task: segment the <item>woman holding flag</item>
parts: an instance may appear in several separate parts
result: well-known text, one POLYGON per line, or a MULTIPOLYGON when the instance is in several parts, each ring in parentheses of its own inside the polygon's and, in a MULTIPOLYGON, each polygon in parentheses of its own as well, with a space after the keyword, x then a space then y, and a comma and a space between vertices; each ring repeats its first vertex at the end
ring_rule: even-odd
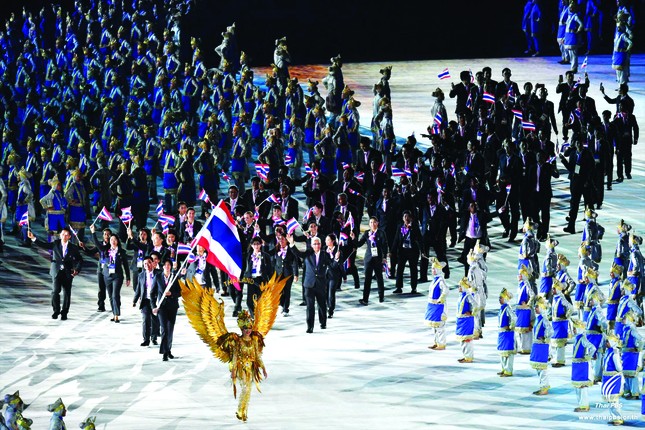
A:
MULTIPOLYGON (((109 237, 109 244, 106 245, 100 241, 96 241, 96 245, 101 254, 105 256, 105 260, 102 265, 102 272, 113 315, 112 321, 119 323, 121 300, 121 289, 125 277, 127 287, 130 286, 130 270, 125 250, 122 248, 120 240, 116 234, 109 237)), ((92 225, 89 230, 94 234, 95 227, 92 225)))

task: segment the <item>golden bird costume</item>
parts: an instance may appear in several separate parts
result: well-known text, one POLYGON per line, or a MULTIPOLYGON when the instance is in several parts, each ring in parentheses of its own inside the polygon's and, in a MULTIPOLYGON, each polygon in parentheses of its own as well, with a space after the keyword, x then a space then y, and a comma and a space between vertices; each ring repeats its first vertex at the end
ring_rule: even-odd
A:
POLYGON ((229 363, 234 395, 237 399, 237 382, 239 382, 241 389, 236 417, 246 422, 251 389, 254 382, 259 392, 259 382, 268 375, 261 357, 264 344, 264 339, 274 323, 282 291, 288 279, 279 277, 274 274, 269 281, 261 285, 261 296, 255 303, 255 319, 246 311, 240 311, 237 322, 243 334, 228 332, 224 320, 224 302, 213 297, 211 293, 193 280, 180 281, 185 311, 190 322, 202 340, 208 345, 215 356, 223 362, 229 363))

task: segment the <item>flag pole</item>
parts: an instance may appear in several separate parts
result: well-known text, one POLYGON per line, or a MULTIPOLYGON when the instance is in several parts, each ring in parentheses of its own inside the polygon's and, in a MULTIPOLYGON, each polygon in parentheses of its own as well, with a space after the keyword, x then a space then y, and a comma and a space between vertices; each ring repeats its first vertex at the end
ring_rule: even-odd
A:
MULTIPOLYGON (((189 258, 186 258, 176 272, 166 287, 162 296, 157 305, 153 310, 154 315, 158 314, 158 310, 166 296, 166 294, 174 283, 181 272, 184 268, 189 258)), ((192 254, 197 245, 197 240, 200 236, 210 223, 214 215, 214 211, 212 212, 208 220, 204 224, 196 236, 191 247, 191 249, 188 255, 192 254)))

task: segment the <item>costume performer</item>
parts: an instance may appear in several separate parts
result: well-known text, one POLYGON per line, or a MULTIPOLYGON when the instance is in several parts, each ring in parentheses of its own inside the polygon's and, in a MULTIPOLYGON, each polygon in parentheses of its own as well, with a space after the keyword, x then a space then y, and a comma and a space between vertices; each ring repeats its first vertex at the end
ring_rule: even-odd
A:
POLYGON ((264 339, 274 323, 280 301, 281 293, 287 281, 286 277, 278 279, 275 275, 260 287, 262 293, 255 306, 255 319, 251 319, 250 314, 244 310, 239 312, 237 321, 243 335, 227 331, 224 321, 224 302, 216 300, 211 293, 191 280, 180 281, 186 315, 202 340, 210 347, 216 357, 229 365, 233 387, 234 396, 237 397, 237 381, 242 386, 236 417, 243 421, 247 421, 247 411, 253 382, 258 388, 263 374, 266 379, 267 373, 261 357, 264 344, 264 339))
POLYGON ((446 308, 446 297, 449 291, 444 278, 443 269, 446 265, 446 262, 441 262, 435 257, 432 261, 432 265, 433 279, 429 290, 428 301, 425 316, 426 323, 434 330, 434 345, 428 347, 432 350, 445 350, 446 340, 445 324, 447 319, 446 308))
POLYGON ((622 363, 620 351, 621 346, 619 341, 621 340, 611 334, 608 338, 607 351, 603 362, 602 393, 605 401, 609 403, 609 409, 612 419, 608 424, 617 425, 623 425, 623 420, 619 410, 620 406, 619 400, 623 391, 623 386, 622 363))
POLYGON ((66 428, 63 418, 66 414, 67 410, 65 406, 59 397, 53 404, 48 405, 48 411, 52 412, 52 416, 50 422, 49 430, 65 430, 66 428))
POLYGON ((536 319, 533 328, 533 343, 530 358, 530 364, 538 372, 540 389, 532 393, 540 396, 547 395, 550 387, 547 373, 549 357, 549 344, 553 331, 552 326, 546 315, 546 310, 548 305, 545 299, 539 296, 534 296, 533 303, 535 307, 536 319))
MULTIPOLYGON (((591 357, 596 351, 596 347, 588 340, 584 331, 582 331, 575 336, 573 344, 572 371, 571 376, 572 384, 575 389, 578 402, 578 406, 574 410, 574 412, 588 412, 590 409, 588 398, 588 387, 593 386, 592 378, 590 372, 590 363, 591 357)), ((583 322, 576 326, 581 329, 585 327, 583 322)))
POLYGON ((563 367, 565 364, 565 347, 570 336, 569 326, 570 316, 573 311, 573 306, 567 299, 563 292, 563 284, 555 279, 553 287, 552 314, 552 319, 553 335, 551 339, 552 346, 555 350, 555 355, 556 361, 551 365, 554 367, 563 367))
POLYGON ((516 346, 514 329, 515 321, 515 315, 509 302, 513 295, 504 288, 503 288, 499 296, 500 308, 498 316, 499 327, 497 349, 500 355, 502 370, 497 374, 501 377, 509 377, 513 375, 513 368, 514 356, 516 353, 516 346))
POLYGON ((474 354, 473 351, 474 325, 474 318, 473 314, 475 303, 473 296, 469 291, 471 287, 466 277, 459 282, 459 291, 460 295, 457 306, 456 337, 461 343, 463 353, 463 357, 457 361, 461 363, 472 363, 474 354))
POLYGON ((528 282, 529 274, 527 267, 523 266, 520 270, 518 277, 519 282, 518 286, 516 306, 515 312, 517 317, 515 331, 519 337, 519 354, 530 354, 532 339, 531 327, 534 316, 530 307, 530 301, 533 296, 533 292, 528 282))

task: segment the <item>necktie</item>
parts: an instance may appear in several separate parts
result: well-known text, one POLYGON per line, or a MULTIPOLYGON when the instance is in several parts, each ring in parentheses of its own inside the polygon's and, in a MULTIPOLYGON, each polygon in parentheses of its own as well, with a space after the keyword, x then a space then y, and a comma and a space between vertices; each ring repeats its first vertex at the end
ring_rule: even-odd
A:
POLYGON ((319 259, 319 254, 315 254, 316 263, 316 267, 318 267, 319 259))
POLYGON ((63 257, 65 257, 67 253, 67 245, 63 245, 62 247, 62 251, 63 257))
POLYGON ((537 180, 536 191, 539 192, 540 190, 540 178, 541 166, 539 163, 537 166, 537 180))
POLYGON ((385 200, 383 200, 383 204, 382 207, 383 205, 383 209, 384 213, 386 211, 387 201, 385 200))

